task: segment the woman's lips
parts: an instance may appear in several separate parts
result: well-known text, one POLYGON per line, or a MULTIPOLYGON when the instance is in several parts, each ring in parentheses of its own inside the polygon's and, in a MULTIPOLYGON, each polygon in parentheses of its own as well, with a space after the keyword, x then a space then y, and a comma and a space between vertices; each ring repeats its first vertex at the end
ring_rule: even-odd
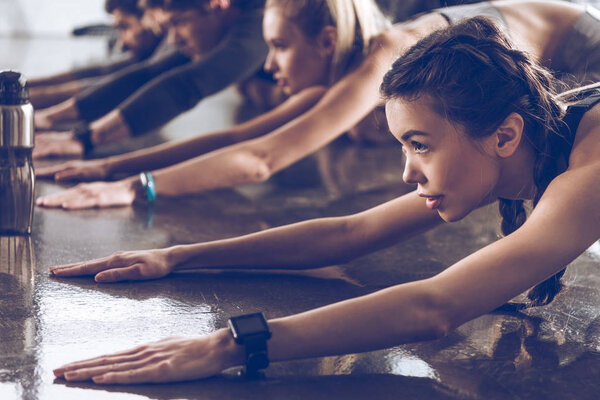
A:
POLYGON ((434 197, 426 197, 426 206, 430 209, 434 210, 439 208, 441 203, 441 201, 443 196, 436 196, 434 197))

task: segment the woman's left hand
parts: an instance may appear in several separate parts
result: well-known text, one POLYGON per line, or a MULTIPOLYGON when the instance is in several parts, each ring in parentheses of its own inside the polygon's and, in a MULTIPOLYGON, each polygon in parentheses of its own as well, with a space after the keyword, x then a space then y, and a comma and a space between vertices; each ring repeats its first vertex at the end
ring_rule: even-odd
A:
POLYGON ((243 346, 236 345, 227 329, 222 329, 209 335, 198 338, 169 338, 145 345, 126 351, 71 363, 58 368, 53 371, 55 376, 70 381, 81 381, 92 380, 98 384, 114 384, 159 383, 192 380, 213 376, 225 369, 243 363, 243 346))
POLYGON ((117 252, 110 256, 95 260, 70 264, 61 266, 52 267, 48 268, 53 275, 61 278, 68 277, 90 275, 94 275, 96 282, 107 283, 128 280, 145 280, 161 278, 171 273, 174 266, 169 260, 169 249, 157 249, 151 250, 117 252))
POLYGON ((103 182, 85 183, 79 184, 65 191, 50 195, 40 197, 36 200, 36 204, 42 207, 61 208, 70 210, 74 210, 92 208, 100 208, 131 205, 135 201, 136 194, 131 181, 126 179, 121 181, 113 182, 103 182))

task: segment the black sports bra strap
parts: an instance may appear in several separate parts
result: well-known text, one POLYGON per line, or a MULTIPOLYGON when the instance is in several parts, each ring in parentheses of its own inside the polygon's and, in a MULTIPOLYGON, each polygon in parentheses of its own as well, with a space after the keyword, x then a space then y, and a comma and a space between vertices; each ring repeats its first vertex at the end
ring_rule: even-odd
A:
POLYGON ((568 106, 565 116, 563 120, 568 127, 569 138, 574 139, 577 130, 580 122, 584 114, 595 105, 600 102, 600 88, 594 88, 590 90, 582 93, 585 97, 575 103, 568 106))

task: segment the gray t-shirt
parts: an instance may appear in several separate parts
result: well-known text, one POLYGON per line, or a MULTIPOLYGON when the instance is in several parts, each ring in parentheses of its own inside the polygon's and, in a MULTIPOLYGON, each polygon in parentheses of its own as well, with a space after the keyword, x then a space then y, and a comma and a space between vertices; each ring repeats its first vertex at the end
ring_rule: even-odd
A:
POLYGON ((261 67, 266 57, 268 49, 262 35, 262 19, 265 0, 249 0, 244 6, 240 16, 221 41, 213 50, 197 61, 191 61, 180 53, 171 53, 157 60, 149 60, 142 65, 119 72, 117 76, 101 85, 84 93, 76 99, 77 107, 82 118, 88 121, 96 119, 114 108, 117 104, 133 135, 138 135, 158 127, 193 107, 205 97, 215 93, 238 81, 247 78, 261 67))

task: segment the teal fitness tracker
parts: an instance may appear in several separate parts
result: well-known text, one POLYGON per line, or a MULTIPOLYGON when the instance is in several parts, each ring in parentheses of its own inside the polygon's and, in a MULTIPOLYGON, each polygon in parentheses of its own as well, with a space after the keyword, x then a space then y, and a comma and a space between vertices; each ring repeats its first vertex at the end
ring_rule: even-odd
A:
POLYGON ((153 177, 151 172, 141 172, 140 175, 140 181, 148 203, 153 203, 156 198, 156 191, 153 177))
POLYGON ((245 347, 246 363, 246 374, 249 376, 255 376, 259 370, 268 367, 269 361, 266 341, 271 338, 271 332, 263 313, 255 313, 229 318, 228 325, 232 335, 236 343, 245 347))

